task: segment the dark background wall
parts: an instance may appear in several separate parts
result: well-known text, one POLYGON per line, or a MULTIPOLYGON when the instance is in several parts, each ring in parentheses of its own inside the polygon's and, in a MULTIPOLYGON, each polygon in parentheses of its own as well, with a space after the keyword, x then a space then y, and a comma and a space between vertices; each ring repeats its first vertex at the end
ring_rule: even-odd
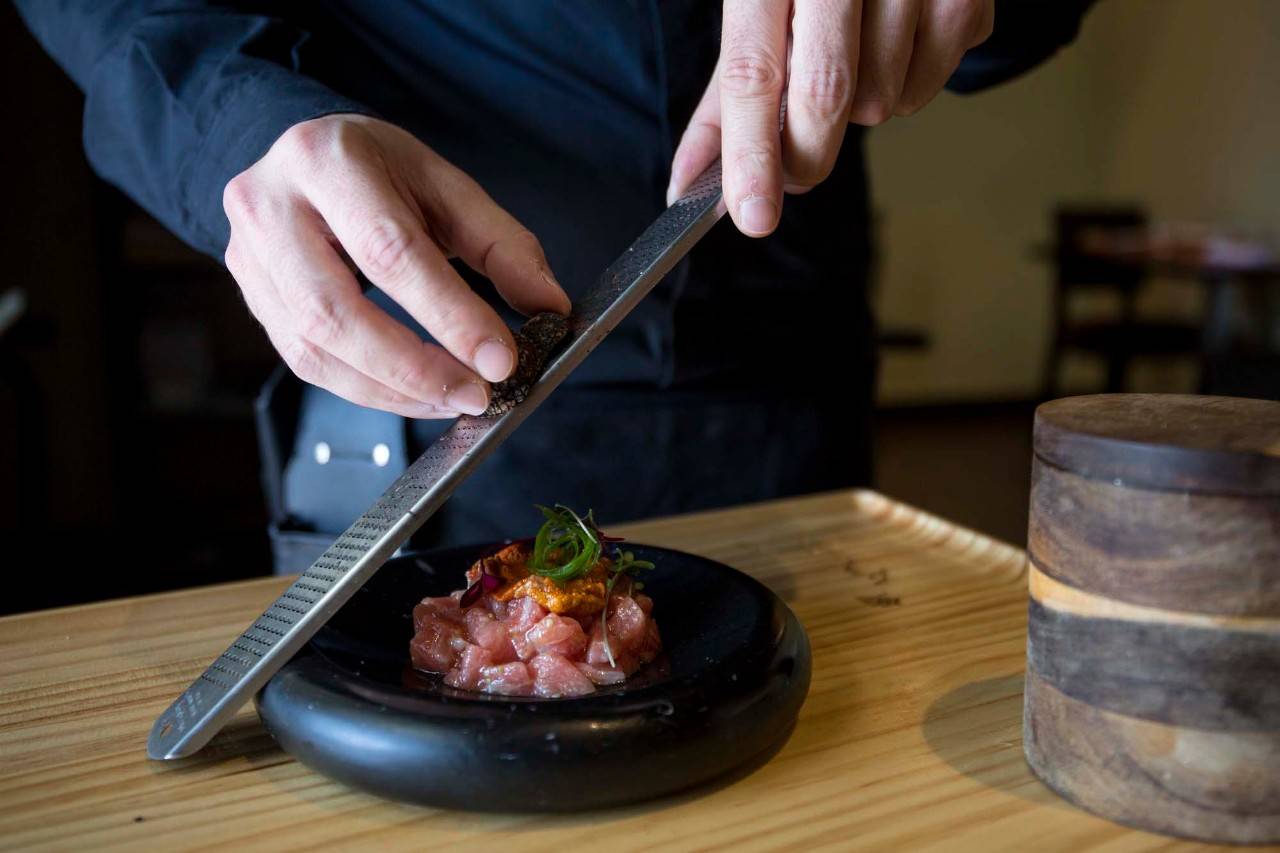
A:
POLYGON ((28 305, 18 324, 0 333, 0 510, 6 571, 13 584, 0 599, 0 613, 255 575, 270 571, 251 413, 252 396, 276 362, 264 335, 245 311, 234 283, 219 265, 184 246, 91 172, 81 149, 81 94, 24 29, 12 6, 0 3, 4 87, 0 108, 8 128, 0 137, 7 187, 1 249, 7 265, 0 292, 19 289, 28 305))

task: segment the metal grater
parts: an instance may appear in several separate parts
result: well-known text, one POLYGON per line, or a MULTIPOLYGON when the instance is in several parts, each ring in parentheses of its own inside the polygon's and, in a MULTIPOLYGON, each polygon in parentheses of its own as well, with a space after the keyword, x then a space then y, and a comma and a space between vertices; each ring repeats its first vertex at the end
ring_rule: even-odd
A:
POLYGON ((526 399, 504 414, 490 417, 462 416, 422 454, 346 532, 190 685, 155 722, 147 743, 148 757, 158 760, 188 757, 206 745, 244 703, 265 685, 417 529, 494 448, 506 439, 723 215, 720 161, 714 162, 603 274, 596 286, 578 301, 569 320, 569 331, 560 351, 529 390, 526 399))

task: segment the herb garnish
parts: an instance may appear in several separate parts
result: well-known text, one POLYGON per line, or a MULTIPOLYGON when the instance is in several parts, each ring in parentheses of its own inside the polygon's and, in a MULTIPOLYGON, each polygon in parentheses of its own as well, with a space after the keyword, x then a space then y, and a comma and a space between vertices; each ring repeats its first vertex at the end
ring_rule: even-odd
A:
POLYGON ((527 566, 532 573, 549 578, 561 584, 585 575, 602 557, 602 537, 589 511, 585 519, 567 507, 558 504, 553 508, 537 506, 547 520, 535 536, 533 552, 527 566))
POLYGON ((631 551, 621 551, 609 568, 610 575, 605 588, 604 604, 601 616, 601 626, 604 650, 610 665, 616 668, 617 664, 611 652, 607 620, 612 591, 618 579, 624 576, 631 578, 633 590, 643 589, 643 584, 635 579, 639 571, 653 569, 655 565, 650 561, 636 559, 631 551))

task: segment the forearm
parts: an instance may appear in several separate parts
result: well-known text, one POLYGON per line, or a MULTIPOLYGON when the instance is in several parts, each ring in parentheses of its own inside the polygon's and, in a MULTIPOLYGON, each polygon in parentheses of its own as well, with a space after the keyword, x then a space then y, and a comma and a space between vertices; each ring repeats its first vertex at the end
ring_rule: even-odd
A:
POLYGON ((183 2, 142 0, 17 0, 18 10, 41 43, 85 92, 84 143, 91 165, 192 245, 220 259, 229 239, 229 226, 221 204, 225 183, 259 159, 285 130, 302 121, 335 112, 371 112, 366 108, 316 82, 305 74, 306 32, 284 19, 204 0, 183 2))

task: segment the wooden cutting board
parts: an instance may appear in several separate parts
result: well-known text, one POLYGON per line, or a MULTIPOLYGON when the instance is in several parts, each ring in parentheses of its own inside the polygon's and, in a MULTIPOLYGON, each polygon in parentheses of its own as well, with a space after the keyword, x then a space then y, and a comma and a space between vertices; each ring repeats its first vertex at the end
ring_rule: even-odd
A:
POLYGON ((1180 849, 1194 845, 1120 827, 1073 808, 1038 782, 1024 763, 1020 735, 1025 647, 1026 561, 1023 552, 863 490, 835 493, 630 525, 622 531, 632 539, 702 553, 750 572, 780 593, 808 628, 814 653, 813 687, 791 742, 771 762, 745 778, 647 805, 570 817, 465 814, 405 806, 364 796, 305 769, 275 747, 249 708, 201 755, 180 763, 151 763, 144 757, 144 739, 155 716, 288 582, 275 578, 0 619, 0 848, 135 849, 366 847, 428 849, 652 849, 884 848, 1106 850, 1180 849))

